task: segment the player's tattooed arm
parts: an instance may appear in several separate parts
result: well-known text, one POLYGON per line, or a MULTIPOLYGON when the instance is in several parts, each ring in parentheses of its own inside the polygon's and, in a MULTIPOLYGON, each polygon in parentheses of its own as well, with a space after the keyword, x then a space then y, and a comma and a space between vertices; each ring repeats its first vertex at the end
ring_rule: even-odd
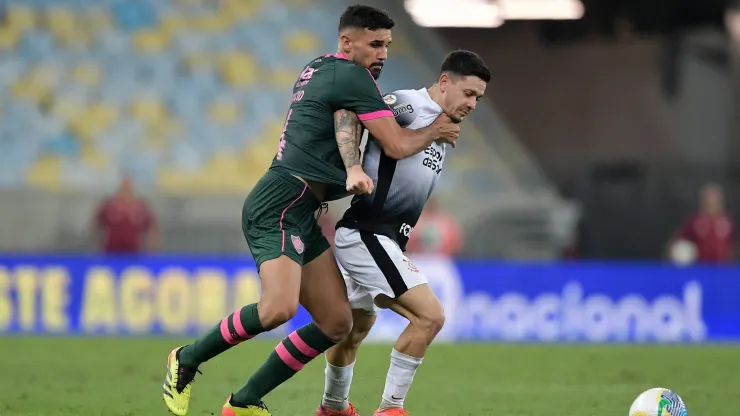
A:
POLYGON ((355 113, 347 110, 339 110, 334 113, 334 122, 336 139, 341 156, 347 169, 352 167, 361 163, 361 158, 360 145, 364 128, 362 124, 355 113))

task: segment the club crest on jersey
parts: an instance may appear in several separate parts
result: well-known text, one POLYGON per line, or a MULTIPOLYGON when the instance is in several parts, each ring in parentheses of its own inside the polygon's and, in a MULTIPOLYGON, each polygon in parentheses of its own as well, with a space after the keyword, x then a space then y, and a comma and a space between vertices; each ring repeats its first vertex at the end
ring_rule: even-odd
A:
POLYGON ((419 271, 419 270, 408 258, 404 258, 403 260, 406 264, 408 268, 408 270, 414 273, 418 273, 419 271))
POLYGON ((397 97, 393 94, 386 94, 383 99, 386 104, 388 105, 392 105, 396 103, 397 101, 397 97))
POLYGON ((291 235, 291 239, 292 243, 298 254, 303 254, 305 248, 304 244, 302 240, 299 236, 295 236, 291 235))

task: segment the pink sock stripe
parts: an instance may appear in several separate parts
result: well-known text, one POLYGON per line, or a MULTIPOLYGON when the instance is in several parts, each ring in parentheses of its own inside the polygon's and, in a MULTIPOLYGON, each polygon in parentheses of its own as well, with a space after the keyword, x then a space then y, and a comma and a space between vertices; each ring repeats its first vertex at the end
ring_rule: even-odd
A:
POLYGON ((282 235, 281 252, 285 252, 285 232, 283 228, 283 223, 285 215, 288 209, 293 206, 296 202, 302 198, 306 191, 307 185, 304 183, 303 189, 300 195, 287 206, 282 212, 279 224, 282 235))
POLYGON ((228 344, 235 345, 242 341, 237 339, 231 335, 228 325, 228 321, 229 317, 228 316, 222 320, 220 326, 220 331, 223 338, 228 344))
POLYGON ((296 347, 302 354, 312 359, 318 356, 321 352, 311 347, 304 342, 299 336, 296 331, 295 331, 290 334, 288 338, 296 347))
POLYGON ((233 314, 233 323, 236 333, 242 340, 246 340, 250 339, 254 337, 254 335, 248 334, 245 330, 242 324, 240 316, 241 308, 238 308, 233 314))
POLYGON ((297 372, 301 370, 305 365, 291 355, 282 342, 275 348, 278 355, 282 361, 292 369, 297 372))
POLYGON ((389 110, 378 110, 380 111, 375 111, 370 113, 360 114, 358 114, 358 118, 360 121, 364 121, 371 120, 384 117, 394 117, 393 113, 389 110))

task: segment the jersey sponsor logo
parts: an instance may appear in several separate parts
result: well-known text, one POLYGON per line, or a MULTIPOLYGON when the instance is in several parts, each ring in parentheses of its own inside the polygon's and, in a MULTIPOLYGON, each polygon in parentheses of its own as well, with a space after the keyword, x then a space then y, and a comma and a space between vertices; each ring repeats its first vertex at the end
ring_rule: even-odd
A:
POLYGON ((303 242, 301 238, 298 236, 291 235, 291 241, 298 254, 303 254, 305 247, 303 242))
POLYGON ((386 94, 383 99, 386 104, 389 105, 393 105, 397 102, 397 98, 396 95, 392 94, 386 94))
POLYGON ((402 224, 399 230, 400 234, 406 237, 410 237, 414 229, 414 227, 408 224, 404 223, 405 224, 402 224))
POLYGON ((424 154, 429 155, 424 158, 422 164, 432 170, 439 175, 442 169, 443 153, 438 150, 431 145, 424 150, 424 154))
POLYGON ((410 104, 399 104, 401 105, 394 106, 392 109, 395 118, 403 114, 407 114, 405 113, 412 114, 414 111, 414 107, 410 104))
POLYGON ((293 94, 291 98, 291 102, 296 102, 300 101, 304 97, 305 91, 303 90, 299 90, 299 91, 293 94))

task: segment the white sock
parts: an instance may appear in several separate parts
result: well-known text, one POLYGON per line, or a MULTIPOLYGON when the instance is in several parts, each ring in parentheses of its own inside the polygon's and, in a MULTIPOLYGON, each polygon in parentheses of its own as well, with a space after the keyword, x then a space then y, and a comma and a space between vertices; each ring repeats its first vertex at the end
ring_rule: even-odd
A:
POLYGON ((345 411, 349 406, 348 398, 353 375, 354 362, 348 366, 342 367, 336 367, 327 362, 325 373, 325 391, 322 400, 322 405, 327 408, 338 411, 345 411))
POLYGON ((389 370, 387 375, 381 403, 379 409, 398 408, 403 408, 405 398, 413 381, 415 373, 422 362, 423 358, 417 358, 403 354, 393 349, 391 356, 391 361, 389 370))

